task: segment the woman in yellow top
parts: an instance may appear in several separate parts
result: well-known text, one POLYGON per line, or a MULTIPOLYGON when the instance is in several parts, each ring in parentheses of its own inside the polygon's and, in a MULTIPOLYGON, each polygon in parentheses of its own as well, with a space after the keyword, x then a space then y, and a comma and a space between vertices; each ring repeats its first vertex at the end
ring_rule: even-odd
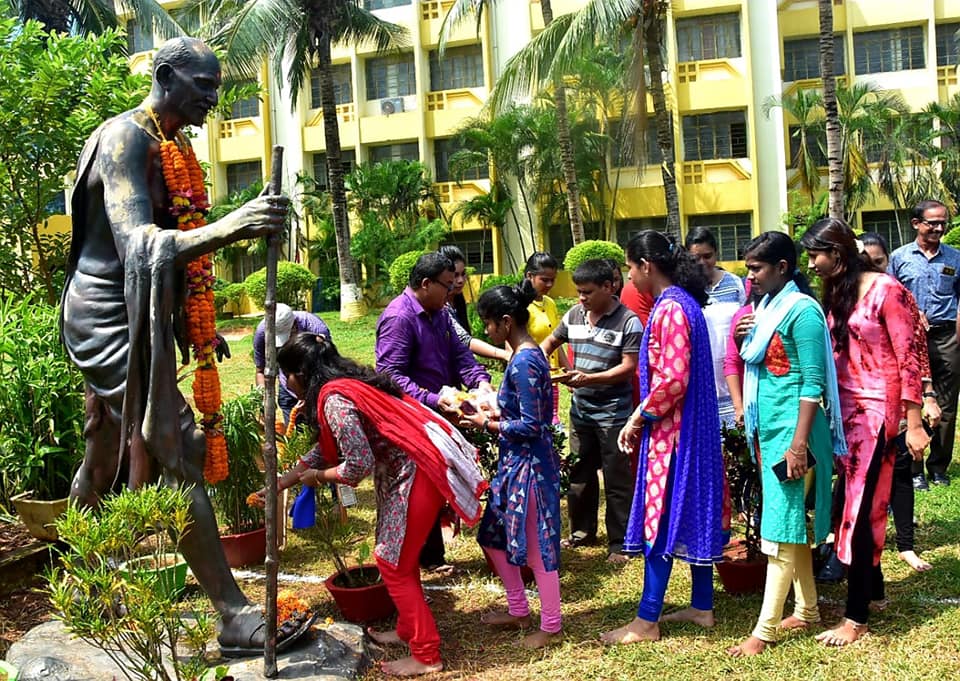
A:
MULTIPOLYGON (((530 316, 527 326, 528 331, 535 343, 540 344, 561 321, 555 301, 547 295, 554 285, 559 265, 553 256, 545 252, 535 252, 527 261, 524 272, 525 278, 530 280, 536 293, 536 297, 528 307, 530 316)), ((558 373, 569 366, 566 355, 558 349, 548 357, 552 375, 558 373)), ((559 405, 559 387, 553 384, 553 423, 559 423, 558 411, 559 405)))

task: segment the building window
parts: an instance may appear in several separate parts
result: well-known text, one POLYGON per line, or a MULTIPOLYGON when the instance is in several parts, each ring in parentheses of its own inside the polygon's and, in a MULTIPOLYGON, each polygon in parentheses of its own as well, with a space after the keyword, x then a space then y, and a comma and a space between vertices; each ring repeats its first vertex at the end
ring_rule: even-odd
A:
POLYGON ((262 181, 263 177, 260 161, 249 161, 247 162, 234 163, 226 165, 227 187, 228 196, 244 189, 257 182, 262 181))
POLYGON ((416 90, 414 58, 412 54, 405 54, 396 56, 367 59, 366 64, 366 99, 371 100, 405 96, 415 94, 416 90))
POLYGON ((365 0, 364 5, 367 10, 378 10, 402 6, 411 4, 413 0, 365 0))
MULTIPOLYGON (((312 166, 315 188, 320 191, 326 191, 328 188, 328 169, 325 153, 314 153, 312 166)), ((356 165, 356 155, 354 150, 341 150, 341 164, 343 168, 344 175, 350 173, 356 165)))
POLYGON ((684 161, 692 161, 718 159, 743 158, 747 157, 747 135, 745 111, 732 111, 682 117, 684 153, 684 161))
POLYGON ((389 161, 403 160, 410 161, 419 161, 419 148, 416 142, 374 146, 369 147, 369 161, 372 163, 379 163, 389 161))
POLYGON ((466 265, 475 269, 477 274, 491 274, 494 270, 494 254, 492 230, 487 229, 483 230, 467 230, 448 233, 444 238, 444 244, 457 246, 464 254, 466 265))
MULTIPOLYGON (((573 246, 573 240, 570 225, 567 223, 550 225, 547 229, 547 243, 549 252, 562 262, 565 255, 573 246)), ((585 223, 584 223, 585 238, 588 240, 602 239, 601 228, 601 223, 597 222, 585 223)))
MULTIPOLYGON (((824 146, 825 142, 822 130, 808 130, 807 135, 807 151, 815 161, 817 167, 826 167, 828 164, 824 146)), ((788 129, 790 152, 788 163, 792 166, 796 164, 797 156, 800 150, 799 126, 795 125, 790 125, 788 129)))
POLYGON ((889 72, 925 68, 923 29, 920 26, 895 29, 890 29, 858 33, 854 35, 855 72, 858 74, 889 72))
MULTIPOLYGON (((450 169, 450 158, 459 151, 463 150, 463 147, 459 146, 454 138, 434 139, 435 181, 440 182, 450 182, 456 180, 450 169)), ((489 165, 484 162, 476 166, 461 169, 462 180, 472 180, 485 179, 489 177, 489 165)))
POLYGON ((936 24, 936 40, 937 66, 944 66, 957 65, 960 61, 960 29, 960 23, 936 24))
MULTIPOLYGON (((334 99, 336 105, 350 104, 353 100, 351 68, 349 64, 338 64, 331 67, 331 73, 333 81, 334 99)), ((311 108, 317 109, 322 107, 320 73, 316 70, 311 70, 310 78, 311 96, 311 108)))
POLYGON ((154 41, 152 31, 147 28, 142 27, 138 21, 131 20, 126 23, 127 42, 128 54, 132 54, 152 50, 154 46, 154 41))
MULTIPOLYGON (((260 102, 258 94, 253 96, 238 100, 232 104, 230 112, 226 117, 228 120, 233 119, 258 117, 260 114, 260 102)), ((252 81, 248 81, 240 85, 257 85, 252 81)))
POLYGON ((861 216, 861 220, 864 232, 876 232, 886 239, 891 252, 911 240, 912 230, 908 211, 899 211, 899 224, 897 211, 864 211, 861 216))
POLYGON ((677 44, 677 59, 679 63, 715 59, 725 59, 741 57, 740 26, 740 17, 738 13, 730 13, 701 16, 676 20, 677 44))
MULTIPOLYGON (((667 220, 665 216, 660 217, 656 217, 634 218, 616 221, 617 238, 616 240, 618 244, 625 248, 630 240, 641 231, 652 230, 667 234, 667 220)), ((679 237, 679 234, 673 234, 674 237, 679 237)))
MULTIPOLYGON (((631 126, 625 126, 622 120, 610 120, 609 131, 612 167, 627 168, 636 166, 635 142, 635 136, 631 131, 631 126)), ((662 156, 657 140, 656 120, 651 116, 647 122, 645 131, 646 165, 659 165, 662 161, 662 156)))
MULTIPOLYGON (((783 81, 788 82, 810 79, 817 79, 821 77, 820 69, 819 38, 804 38, 806 39, 784 40, 784 54, 783 81)), ((837 76, 846 74, 844 40, 842 35, 836 35, 834 39, 834 72, 837 76)))
POLYGON ((430 90, 434 92, 448 90, 482 87, 484 83, 482 48, 477 44, 463 47, 447 49, 441 58, 438 50, 431 50, 429 54, 430 82, 430 90))
POLYGON ((718 246, 718 261, 733 261, 742 259, 744 249, 753 237, 752 230, 752 213, 735 213, 733 214, 703 215, 691 216, 689 220, 689 228, 702 227, 709 228, 717 238, 718 246))

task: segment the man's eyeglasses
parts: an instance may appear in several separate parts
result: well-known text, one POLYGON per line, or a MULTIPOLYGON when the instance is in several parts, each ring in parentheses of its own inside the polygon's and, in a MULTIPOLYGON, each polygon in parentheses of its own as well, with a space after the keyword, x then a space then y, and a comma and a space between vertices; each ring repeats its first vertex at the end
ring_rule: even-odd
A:
POLYGON ((934 228, 938 227, 943 228, 947 226, 947 222, 942 220, 931 220, 921 219, 921 221, 929 226, 934 228))
POLYGON ((436 279, 431 279, 431 281, 445 288, 449 292, 455 289, 455 283, 446 284, 436 279))

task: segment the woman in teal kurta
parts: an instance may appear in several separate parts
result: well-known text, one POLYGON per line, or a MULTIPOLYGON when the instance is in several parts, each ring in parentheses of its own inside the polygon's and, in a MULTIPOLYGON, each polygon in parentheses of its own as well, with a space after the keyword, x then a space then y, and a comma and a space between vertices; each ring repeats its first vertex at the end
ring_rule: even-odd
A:
POLYGON ((813 486, 815 499, 813 537, 819 543, 829 533, 833 455, 845 451, 839 412, 836 376, 826 322, 819 304, 812 298, 804 276, 796 269, 796 248, 788 235, 770 231, 751 241, 744 256, 754 291, 764 295, 754 315, 747 315, 739 324, 734 334, 743 339, 741 351, 747 370, 744 389, 746 435, 761 472, 762 495, 761 548, 768 558, 768 571, 760 617, 751 637, 727 651, 736 656, 755 655, 776 639, 776 628, 805 628, 819 619, 805 509, 806 492, 813 486), (792 585, 795 593, 794 615, 781 620, 784 602, 792 585), (785 459, 788 479, 781 481, 772 468, 785 459), (808 468, 808 450, 816 463, 808 468))

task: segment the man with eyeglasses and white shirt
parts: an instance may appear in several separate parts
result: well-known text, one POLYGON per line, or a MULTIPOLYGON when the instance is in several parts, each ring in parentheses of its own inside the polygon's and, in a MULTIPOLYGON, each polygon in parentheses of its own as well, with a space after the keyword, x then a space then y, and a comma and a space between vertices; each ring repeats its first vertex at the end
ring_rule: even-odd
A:
MULTIPOLYGON (((933 390, 924 393, 924 398, 935 397, 942 412, 941 424, 934 430, 927 466, 930 482, 936 485, 949 485, 947 471, 952 458, 960 381, 960 347, 958 343, 958 301, 960 297, 960 251, 940 242, 950 224, 948 210, 944 204, 935 200, 924 200, 912 210, 911 223, 917 233, 915 241, 898 248, 891 256, 887 271, 910 290, 916 300, 926 332, 933 390)), ((914 489, 927 490, 928 486, 922 462, 914 462, 914 489)))

